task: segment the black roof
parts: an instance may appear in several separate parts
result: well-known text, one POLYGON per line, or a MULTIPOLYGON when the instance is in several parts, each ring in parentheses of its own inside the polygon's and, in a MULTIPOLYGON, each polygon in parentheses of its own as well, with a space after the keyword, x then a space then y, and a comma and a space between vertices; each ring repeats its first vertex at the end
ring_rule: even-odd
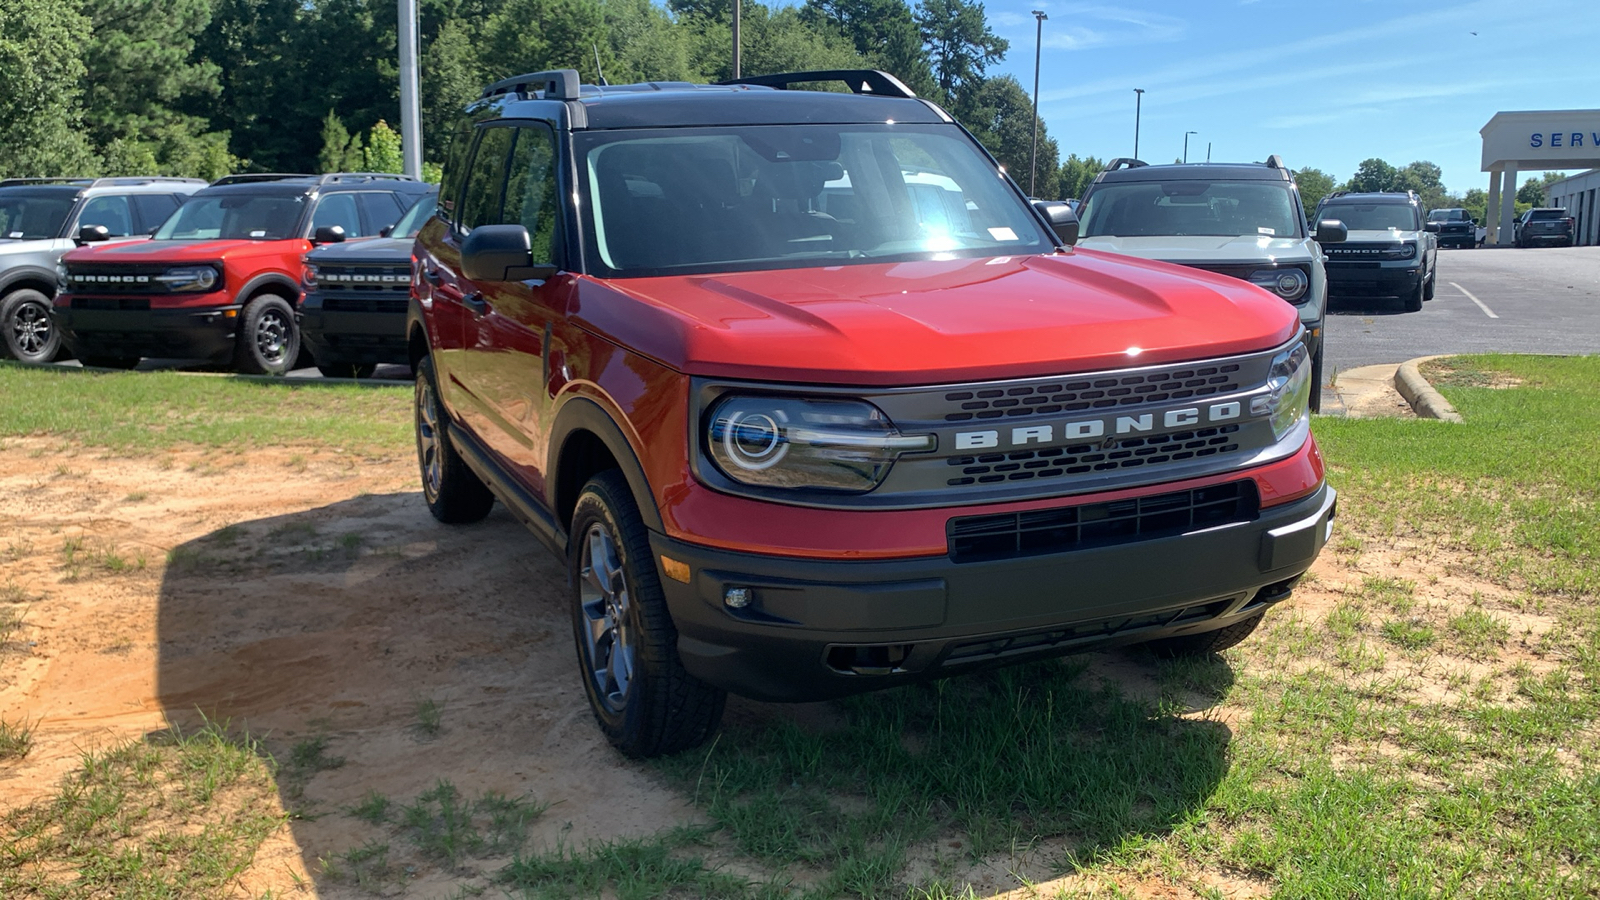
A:
POLYGON ((222 194, 247 194, 257 196, 301 196, 315 192, 326 193, 349 191, 387 190, 419 195, 434 190, 434 186, 405 176, 384 174, 374 175, 344 173, 337 175, 253 174, 226 176, 195 193, 194 198, 222 194))
POLYGON ((744 125, 842 124, 943 124, 953 120, 936 106, 919 98, 887 74, 865 70, 852 70, 760 76, 736 84, 700 85, 681 82, 658 82, 612 86, 578 85, 575 72, 561 70, 511 77, 490 86, 480 103, 508 118, 540 118, 563 122, 575 129, 744 125), (788 89, 786 85, 837 80, 851 87, 854 94, 788 89))

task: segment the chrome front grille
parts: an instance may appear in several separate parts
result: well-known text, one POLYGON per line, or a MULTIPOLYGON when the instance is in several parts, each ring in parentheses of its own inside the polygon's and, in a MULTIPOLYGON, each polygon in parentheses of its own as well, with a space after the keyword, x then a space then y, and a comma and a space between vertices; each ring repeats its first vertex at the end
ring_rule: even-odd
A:
POLYGON ((1041 415, 1097 409, 1122 409, 1169 401, 1228 393, 1239 390, 1239 364, 1176 367, 1170 370, 1103 377, 1083 377, 1051 383, 947 392, 943 399, 960 405, 956 410, 945 413, 944 420, 950 422, 1041 415))
POLYGON ((319 291, 324 293, 391 294, 395 293, 409 295, 411 280, 411 268, 409 262, 403 264, 387 265, 317 265, 317 286, 319 291))

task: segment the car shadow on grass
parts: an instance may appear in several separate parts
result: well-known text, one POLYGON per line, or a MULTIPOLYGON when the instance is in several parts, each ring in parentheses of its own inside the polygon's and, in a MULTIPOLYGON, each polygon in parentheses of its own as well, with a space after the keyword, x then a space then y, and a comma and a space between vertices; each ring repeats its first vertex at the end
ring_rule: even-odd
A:
POLYGON ((305 512, 229 525, 174 549, 159 591, 159 697, 170 721, 190 729, 208 718, 254 734, 277 760, 277 785, 297 850, 319 891, 404 889, 420 896, 482 888, 564 895, 594 883, 628 883, 653 890, 743 894, 751 882, 862 896, 884 896, 1023 844, 1051 848, 1037 863, 1046 874, 1138 835, 1162 835, 1206 803, 1226 771, 1230 728, 1201 711, 1226 696, 1233 672, 1219 656, 1173 664, 1136 650, 1037 662, 820 704, 774 705, 734 699, 722 730, 706 745, 657 762, 630 761, 614 753, 594 726, 575 670, 563 568, 502 508, 478 526, 446 527, 433 522, 416 493, 359 496, 305 512))

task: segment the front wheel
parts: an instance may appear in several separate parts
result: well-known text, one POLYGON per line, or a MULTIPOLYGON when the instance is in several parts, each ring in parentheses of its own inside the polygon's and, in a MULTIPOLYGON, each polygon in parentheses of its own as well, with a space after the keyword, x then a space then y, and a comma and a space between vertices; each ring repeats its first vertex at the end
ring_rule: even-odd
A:
POLYGON ((61 347, 62 339, 51 318, 50 299, 40 291, 24 288, 12 292, 0 301, 0 327, 3 331, 3 340, 0 344, 0 349, 11 358, 28 363, 48 363, 54 361, 61 347))
POLYGON ((1219 652, 1237 645, 1253 633, 1262 621, 1265 612, 1260 613, 1225 627, 1201 633, 1158 639, 1146 642, 1151 651, 1159 655, 1172 657, 1187 656, 1196 656, 1219 652))
POLYGON ((235 366, 241 373, 281 376, 290 371, 299 354, 300 342, 292 306, 286 299, 277 295, 267 294, 254 299, 241 311, 241 321, 235 353, 235 366))
POLYGON ((1419 280, 1415 290, 1409 293, 1403 298, 1404 308, 1405 312, 1418 312, 1422 310, 1425 294, 1426 280, 1419 280))
POLYGON ((1309 408, 1312 413, 1320 413, 1320 403, 1323 386, 1324 359, 1324 349, 1320 344, 1312 360, 1312 386, 1310 394, 1309 408))
POLYGON ((624 476, 615 469, 597 474, 585 486, 577 501, 570 530, 569 571, 573 591, 572 616, 580 672, 595 720, 614 747, 628 757, 643 758, 672 753, 699 745, 716 729, 723 711, 726 693, 700 681, 685 671, 677 652, 677 635, 652 557, 644 524, 624 476))

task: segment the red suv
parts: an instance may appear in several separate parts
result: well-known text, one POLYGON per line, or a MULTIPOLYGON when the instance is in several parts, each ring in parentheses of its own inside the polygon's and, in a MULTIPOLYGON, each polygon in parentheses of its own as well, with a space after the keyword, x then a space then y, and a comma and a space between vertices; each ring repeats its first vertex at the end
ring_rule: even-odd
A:
POLYGON ((447 164, 438 212, 419 232, 407 335, 416 377, 416 432, 425 501, 442 522, 479 521, 499 499, 569 566, 578 667, 598 724, 626 755, 665 753, 701 742, 716 726, 727 690, 770 701, 819 699, 1110 644, 1152 641, 1170 652, 1210 652, 1237 643, 1293 588, 1328 538, 1336 502, 1308 424, 1311 367, 1294 309, 1260 288, 1226 276, 1073 248, 1078 222, 1066 203, 1029 202, 982 147, 946 114, 883 73, 858 71, 765 76, 721 85, 589 86, 568 69, 499 81, 471 108, 447 164), (853 95, 786 88, 818 80, 844 80, 853 95))
POLYGON ((346 173, 326 175, 229 175, 194 194, 146 241, 79 248, 62 257, 63 288, 54 301, 54 315, 69 346, 85 364, 130 369, 143 357, 198 359, 255 374, 283 374, 295 365, 300 345, 294 314, 301 292, 304 254, 317 244, 374 235, 393 223, 429 186, 397 174, 346 173))

